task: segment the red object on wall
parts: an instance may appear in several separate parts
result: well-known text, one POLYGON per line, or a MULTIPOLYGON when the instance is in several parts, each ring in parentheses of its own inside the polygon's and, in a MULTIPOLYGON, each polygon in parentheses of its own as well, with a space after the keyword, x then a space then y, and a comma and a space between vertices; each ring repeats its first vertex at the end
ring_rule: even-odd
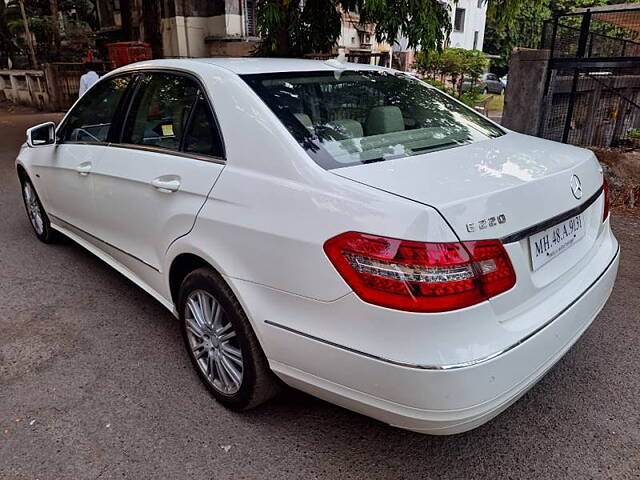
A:
POLYGON ((150 44, 146 43, 132 41, 134 42, 119 42, 107 44, 109 58, 114 68, 140 61, 148 60, 152 59, 152 52, 150 44))

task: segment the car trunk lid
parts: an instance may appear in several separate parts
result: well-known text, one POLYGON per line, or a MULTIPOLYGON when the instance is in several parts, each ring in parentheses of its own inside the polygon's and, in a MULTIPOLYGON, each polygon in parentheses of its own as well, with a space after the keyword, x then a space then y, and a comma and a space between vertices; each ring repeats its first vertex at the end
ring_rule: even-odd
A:
POLYGON ((505 243, 519 280, 516 288, 495 298, 507 297, 523 299, 541 294, 545 289, 553 290, 561 276, 568 281, 575 272, 575 267, 592 249, 601 230, 603 201, 600 193, 603 181, 600 166, 592 152, 574 147, 513 133, 509 133, 501 137, 443 151, 375 163, 332 170, 334 174, 428 205, 437 209, 462 241, 500 239, 505 243), (557 252, 545 263, 533 258, 535 247, 529 241, 538 239, 546 229, 575 216, 580 213, 584 231, 557 252), (579 179, 581 191, 574 194, 571 181, 575 175, 579 179))
POLYGON ((451 149, 387 161, 331 170, 335 174, 436 208, 451 225, 461 240, 474 240, 506 237, 527 229, 579 206, 601 188, 602 178, 600 167, 591 151, 509 132, 504 136, 451 149), (578 177, 582 191, 580 199, 575 197, 570 184, 574 174, 578 177))

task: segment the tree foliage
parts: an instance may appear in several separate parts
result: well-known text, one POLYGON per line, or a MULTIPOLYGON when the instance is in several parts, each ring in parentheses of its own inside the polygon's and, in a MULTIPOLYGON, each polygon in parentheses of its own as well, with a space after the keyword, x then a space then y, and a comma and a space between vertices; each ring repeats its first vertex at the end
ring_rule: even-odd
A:
MULTIPOLYGON (((54 15, 52 15, 50 0, 24 0, 30 30, 35 39, 36 55, 40 61, 78 60, 86 52, 88 43, 87 33, 92 30, 94 19, 94 7, 90 0, 58 0, 58 9, 61 16, 58 20, 64 26, 62 39, 65 43, 65 47, 61 53, 61 58, 57 54, 54 15)), ((0 43, 0 49, 4 50, 4 55, 26 55, 27 48, 23 25, 18 0, 9 0, 3 10, 4 16, 0 11, 0 22, 4 22, 0 36, 1 43, 3 32, 10 38, 10 43, 6 45, 0 43)), ((4 6, 4 0, 0 0, 4 6)))
MULTIPOLYGON (((355 12, 359 14, 360 24, 375 24, 375 37, 378 42, 392 43, 402 36, 407 38, 409 47, 419 50, 441 50, 449 36, 451 29, 451 4, 434 0, 258 0, 257 5, 258 24, 262 41, 255 54, 267 56, 301 56, 307 53, 330 52, 340 36, 341 12, 355 12)), ((489 0, 489 8, 499 11, 514 12, 528 0, 489 0)))
POLYGON ((460 48, 447 48, 441 51, 421 51, 416 54, 415 62, 414 66, 419 73, 431 78, 433 80, 440 80, 440 83, 444 85, 444 78, 450 80, 453 87, 452 92, 459 97, 462 95, 462 82, 465 78, 473 81, 479 77, 486 69, 488 65, 488 60, 483 52, 476 50, 468 50, 460 48))
POLYGON ((11 56, 16 49, 9 31, 8 25, 8 21, 6 13, 6 5, 4 1, 0 1, 0 68, 6 67, 7 63, 7 57, 11 56))

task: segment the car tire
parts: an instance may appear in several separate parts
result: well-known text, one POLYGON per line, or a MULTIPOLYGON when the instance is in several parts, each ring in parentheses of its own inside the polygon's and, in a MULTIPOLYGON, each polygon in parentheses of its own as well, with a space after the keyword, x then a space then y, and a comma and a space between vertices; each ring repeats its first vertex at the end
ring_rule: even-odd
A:
POLYGON ((201 379, 218 402, 230 409, 238 411, 251 409, 269 400, 279 393, 281 386, 280 380, 271 371, 264 353, 245 313, 237 299, 222 277, 210 268, 200 268, 187 275, 180 288, 178 306, 184 341, 190 358, 201 379))
POLYGON ((55 243, 61 240, 61 234, 51 228, 49 218, 30 179, 23 173, 20 177, 22 195, 28 219, 38 239, 43 242, 48 244, 55 243))

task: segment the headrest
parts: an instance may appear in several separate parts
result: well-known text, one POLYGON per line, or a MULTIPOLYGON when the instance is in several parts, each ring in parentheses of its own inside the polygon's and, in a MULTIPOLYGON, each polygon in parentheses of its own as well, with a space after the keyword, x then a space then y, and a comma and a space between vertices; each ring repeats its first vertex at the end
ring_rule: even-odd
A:
POLYGON ((403 117, 400 108, 396 106, 378 106, 371 109, 367 118, 365 126, 365 129, 368 136, 405 130, 405 127, 403 117))

